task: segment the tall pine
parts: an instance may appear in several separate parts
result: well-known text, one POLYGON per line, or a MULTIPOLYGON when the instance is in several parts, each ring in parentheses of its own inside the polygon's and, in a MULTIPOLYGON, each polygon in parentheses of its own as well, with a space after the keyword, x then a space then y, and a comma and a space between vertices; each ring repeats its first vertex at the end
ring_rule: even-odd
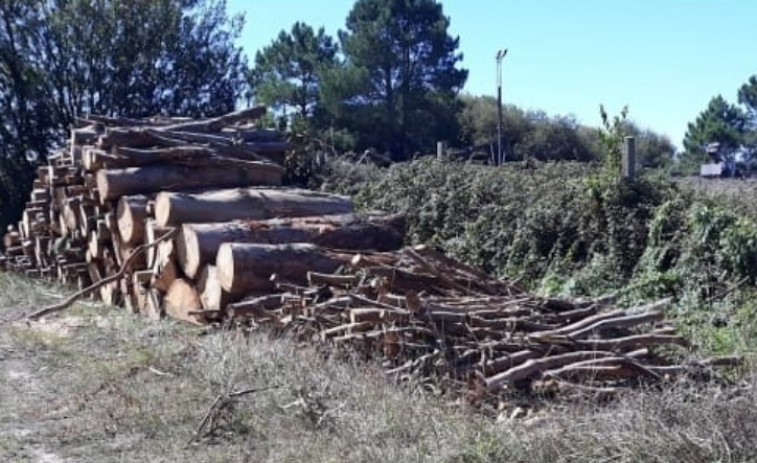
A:
POLYGON ((450 19, 444 15, 442 5, 434 0, 358 0, 347 17, 346 29, 339 34, 346 61, 346 73, 353 77, 358 76, 363 80, 360 85, 352 84, 352 88, 360 91, 347 96, 346 101, 353 111, 355 128, 362 138, 361 143, 391 152, 393 160, 405 160, 415 151, 430 152, 435 140, 443 140, 456 130, 457 95, 467 79, 467 70, 458 67, 463 57, 458 51, 459 39, 448 34, 450 19))

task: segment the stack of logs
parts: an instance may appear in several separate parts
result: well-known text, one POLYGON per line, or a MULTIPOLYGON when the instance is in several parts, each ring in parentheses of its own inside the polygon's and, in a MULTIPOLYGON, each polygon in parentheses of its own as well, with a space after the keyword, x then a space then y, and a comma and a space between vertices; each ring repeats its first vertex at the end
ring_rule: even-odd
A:
POLYGON ((308 272, 308 285, 279 284, 280 293, 229 304, 229 316, 297 336, 301 340, 322 342, 383 360, 387 374, 450 386, 475 403, 490 403, 489 399, 527 392, 543 395, 576 393, 608 396, 638 385, 663 384, 679 378, 719 377, 714 368, 739 365, 740 358, 728 357, 676 364, 670 349, 689 345, 665 319, 663 310, 671 301, 667 299, 636 308, 612 309, 613 297, 573 301, 529 296, 515 283, 496 279, 424 245, 393 252, 356 254, 335 273, 308 272))
POLYGON ((157 117, 143 120, 90 116, 72 130, 69 145, 49 158, 49 165, 39 167, 29 202, 17 227, 12 225, 4 237, 5 253, 0 260, 1 267, 83 288, 99 283, 98 295, 107 304, 120 305, 154 319, 166 315, 199 324, 224 318, 226 304, 272 291, 271 273, 276 273, 280 281, 303 283, 307 270, 333 271, 341 260, 322 252, 321 247, 338 248, 346 252, 365 249, 385 251, 401 248, 404 235, 403 218, 378 214, 353 215, 351 201, 344 197, 281 187, 285 170, 282 166, 287 146, 275 131, 256 129, 253 122, 265 113, 265 108, 257 107, 215 118, 202 120, 157 117))

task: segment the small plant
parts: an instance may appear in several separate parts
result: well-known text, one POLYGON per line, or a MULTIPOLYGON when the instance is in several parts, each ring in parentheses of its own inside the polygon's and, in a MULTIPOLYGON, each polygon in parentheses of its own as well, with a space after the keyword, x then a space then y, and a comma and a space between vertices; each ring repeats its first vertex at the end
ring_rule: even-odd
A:
POLYGON ((600 112, 603 128, 599 132, 599 136, 604 152, 603 162, 605 173, 609 178, 616 179, 620 178, 621 161, 622 161, 624 139, 626 134, 625 123, 628 113, 628 107, 624 106, 619 116, 614 116, 611 121, 603 105, 600 105, 600 112))

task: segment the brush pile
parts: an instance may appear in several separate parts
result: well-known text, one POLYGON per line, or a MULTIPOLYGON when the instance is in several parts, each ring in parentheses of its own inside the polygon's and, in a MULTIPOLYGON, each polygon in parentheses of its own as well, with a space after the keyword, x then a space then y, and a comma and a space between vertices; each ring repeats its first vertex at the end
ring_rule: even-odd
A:
POLYGON ((245 300, 229 306, 229 316, 293 335, 302 340, 322 342, 383 360, 386 373, 408 379, 431 379, 433 384, 445 384, 476 402, 508 393, 526 391, 548 394, 577 392, 609 395, 640 385, 659 384, 683 377, 718 377, 713 368, 738 365, 739 358, 717 358, 697 363, 673 364, 670 347, 688 347, 687 343, 666 320, 662 310, 670 303, 668 299, 644 306, 628 309, 612 309, 613 298, 581 301, 539 298, 527 295, 516 283, 495 279, 423 245, 393 252, 356 254, 335 273, 308 272, 308 286, 297 287, 283 282, 276 285, 281 293, 245 300))

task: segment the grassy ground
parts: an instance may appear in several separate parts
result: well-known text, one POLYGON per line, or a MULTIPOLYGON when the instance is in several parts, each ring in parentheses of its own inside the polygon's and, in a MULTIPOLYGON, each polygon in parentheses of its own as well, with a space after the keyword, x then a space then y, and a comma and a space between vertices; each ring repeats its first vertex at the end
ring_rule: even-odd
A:
POLYGON ((524 418, 492 420, 444 399, 425 396, 387 381, 375 367, 355 359, 327 357, 308 346, 299 346, 287 340, 273 340, 262 334, 245 335, 237 331, 206 331, 169 322, 147 323, 122 312, 95 305, 78 305, 59 316, 40 323, 8 322, 62 291, 0 273, 0 332, 0 462, 176 462, 308 461, 481 462, 664 462, 757 461, 757 380, 745 379, 737 388, 679 386, 666 392, 640 392, 622 398, 617 403, 599 406, 587 398, 575 402, 558 404, 548 413, 524 418), (252 388, 264 389, 225 400, 223 395, 252 388), (205 416, 210 417, 198 433, 205 416))

